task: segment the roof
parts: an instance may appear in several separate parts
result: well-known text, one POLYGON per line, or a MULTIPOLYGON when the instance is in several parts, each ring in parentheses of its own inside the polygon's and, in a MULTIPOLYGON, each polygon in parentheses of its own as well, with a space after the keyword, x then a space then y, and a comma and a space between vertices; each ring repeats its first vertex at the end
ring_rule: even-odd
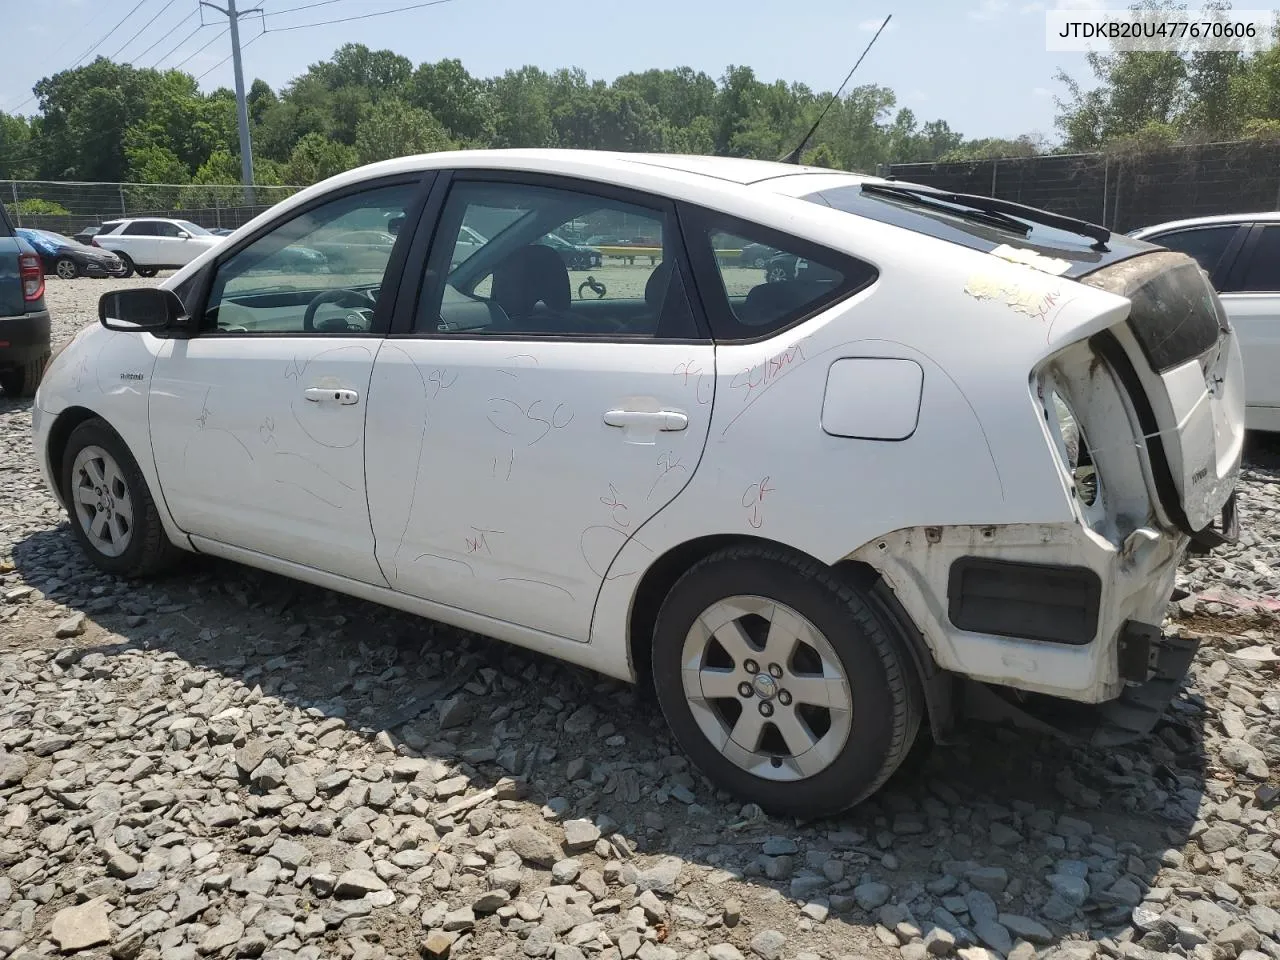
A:
POLYGON ((1153 234, 1166 232, 1172 230, 1205 226, 1238 224, 1250 222, 1261 222, 1280 223, 1280 211, 1268 211, 1267 212, 1226 214, 1200 217, 1166 222, 1141 228, 1130 232, 1131 236, 1140 238, 1153 234))

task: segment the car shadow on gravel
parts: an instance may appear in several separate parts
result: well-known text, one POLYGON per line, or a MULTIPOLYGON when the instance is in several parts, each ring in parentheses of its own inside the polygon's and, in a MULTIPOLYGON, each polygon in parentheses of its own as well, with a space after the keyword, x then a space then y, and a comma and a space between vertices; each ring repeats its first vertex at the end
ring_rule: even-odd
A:
MULTIPOLYGON (((839 939, 839 925, 864 928, 888 948, 936 924, 1005 952, 1020 936, 1039 943, 1129 935, 1131 909, 1146 897, 1162 867, 1179 868, 1206 785, 1202 700, 1184 691, 1152 737, 1128 748, 1098 750, 995 727, 966 727, 958 744, 919 752, 878 796, 835 821, 805 823, 767 818, 719 793, 687 763, 670 738, 655 700, 636 689, 540 655, 328 591, 222 561, 194 558, 169 578, 140 586, 104 576, 82 559, 65 522, 16 543, 13 558, 23 580, 100 626, 79 640, 53 640, 54 622, 48 625, 44 646, 80 645, 68 663, 96 652, 109 660, 132 648, 174 655, 196 670, 210 670, 321 720, 338 717, 367 741, 355 753, 437 757, 468 777, 473 790, 491 787, 504 777, 523 778, 530 818, 593 818, 616 843, 613 854, 677 855, 707 882, 692 904, 709 918, 720 916, 725 898, 760 898, 758 910, 735 937, 743 946, 762 928, 839 939)), ((183 698, 170 687, 160 697, 183 698)))

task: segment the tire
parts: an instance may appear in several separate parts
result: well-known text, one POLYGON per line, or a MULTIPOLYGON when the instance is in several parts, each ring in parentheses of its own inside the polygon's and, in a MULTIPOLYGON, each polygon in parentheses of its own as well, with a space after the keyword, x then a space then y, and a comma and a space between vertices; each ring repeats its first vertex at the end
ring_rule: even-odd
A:
POLYGON ((77 278, 80 274, 80 269, 77 263, 69 257, 59 257, 54 264, 54 271, 61 279, 68 280, 77 278))
POLYGON ((152 267, 136 267, 137 275, 144 278, 154 278, 158 273, 160 268, 152 267))
POLYGON ((696 564, 673 587, 660 610, 653 641, 652 662, 656 692, 674 736, 696 765, 718 785, 775 815, 809 819, 835 815, 867 798, 883 785, 908 755, 920 729, 923 696, 907 650, 863 592, 822 565, 774 547, 740 546, 719 551, 696 564), (763 643, 773 619, 792 622, 803 641, 781 663, 765 661, 771 651, 763 643), (733 613, 746 614, 731 621, 739 627, 710 639, 702 618, 721 619, 733 613), (758 730, 754 752, 737 744, 758 730), (823 697, 842 710, 814 706, 823 697))
POLYGON ((99 568, 109 573, 131 578, 149 577, 171 569, 181 556, 164 531, 150 491, 136 461, 119 435, 100 418, 84 421, 71 432, 63 453, 61 487, 68 507, 73 535, 90 560, 99 568), (107 515, 102 536, 92 530, 103 510, 107 515), (99 493, 95 478, 101 481, 101 493, 93 503, 76 492, 83 488, 90 497, 99 493), (97 464, 96 478, 91 464, 97 464), (109 540, 106 550, 101 544, 109 540))
POLYGON ((0 372, 0 388, 9 398, 30 397, 34 395, 51 356, 51 352, 47 351, 40 356, 22 365, 0 372))
POLYGON ((131 257, 127 253, 121 252, 115 253, 123 265, 123 270, 115 276, 119 278, 127 278, 132 277, 136 269, 135 265, 131 257))
POLYGON ((785 268, 780 265, 777 265, 767 268, 766 280, 771 283, 780 282, 787 280, 788 276, 785 268))

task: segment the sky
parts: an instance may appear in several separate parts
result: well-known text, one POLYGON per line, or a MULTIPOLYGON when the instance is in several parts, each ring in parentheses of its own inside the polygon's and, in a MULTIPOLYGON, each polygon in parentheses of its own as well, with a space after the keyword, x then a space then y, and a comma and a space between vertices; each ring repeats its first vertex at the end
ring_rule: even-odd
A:
MULTIPOLYGON (((1054 77, 1059 68, 1087 82, 1085 54, 1045 52, 1045 8, 1097 9, 1102 0, 703 0, 444 0, 431 6, 327 26, 289 27, 410 6, 412 0, 237 0, 241 9, 259 5, 264 13, 242 17, 246 86, 258 77, 277 89, 346 42, 390 49, 417 62, 457 57, 475 75, 490 76, 529 63, 548 70, 577 65, 595 80, 655 67, 691 66, 719 78, 728 64, 750 65, 762 81, 798 81, 823 91, 837 87, 886 14, 893 19, 850 82, 884 84, 922 121, 942 119, 968 137, 1015 137, 1026 132, 1056 140, 1054 95, 1064 92, 1054 77)), ((68 67, 98 44, 85 62, 100 54, 139 66, 181 67, 199 77, 204 91, 233 84, 229 36, 219 36, 226 18, 192 0, 62 0, 59 17, 6 17, 4 8, 19 7, 19 0, 0 0, 0 19, 20 34, 10 37, 0 75, 0 111, 34 113, 31 87, 38 79, 68 67)))

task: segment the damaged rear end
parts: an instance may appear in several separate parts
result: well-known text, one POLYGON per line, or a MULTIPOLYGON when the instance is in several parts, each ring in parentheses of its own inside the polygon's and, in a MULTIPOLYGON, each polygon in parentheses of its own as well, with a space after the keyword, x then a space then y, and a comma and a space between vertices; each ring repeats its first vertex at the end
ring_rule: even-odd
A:
POLYGON ((1235 487, 1244 440, 1243 368, 1239 345, 1213 289, 1195 261, 1182 254, 1158 251, 1120 261, 1079 278, 1079 282, 1126 298, 1131 304, 1127 319, 1055 353, 1034 373, 1033 382, 1066 474, 1066 482, 1084 531, 1107 549, 1117 548, 1115 568, 1107 588, 1122 595, 1110 600, 1134 614, 1121 624, 1112 653, 1120 694, 1090 711, 1073 709, 1057 698, 979 690, 974 701, 983 715, 1006 715, 1015 704, 1024 717, 1105 745, 1126 742, 1150 732, 1177 691, 1197 650, 1195 640, 1164 636, 1161 626, 1179 559, 1188 548, 1202 553, 1238 538, 1235 487))

